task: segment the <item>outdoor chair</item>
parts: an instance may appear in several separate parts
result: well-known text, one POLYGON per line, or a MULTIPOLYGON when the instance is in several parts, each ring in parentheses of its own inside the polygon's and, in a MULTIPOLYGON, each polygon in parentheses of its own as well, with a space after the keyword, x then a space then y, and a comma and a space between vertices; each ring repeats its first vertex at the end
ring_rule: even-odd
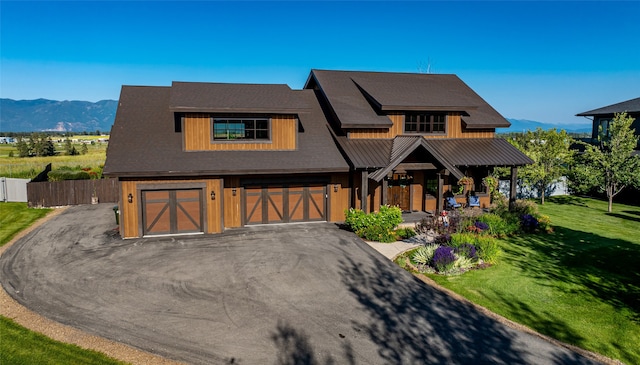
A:
POLYGON ((471 207, 480 207, 480 204, 479 197, 474 195, 470 195, 469 198, 468 206, 471 207))
POLYGON ((446 200, 447 209, 452 209, 461 207, 462 205, 456 201, 455 197, 451 196, 452 197, 447 197, 446 200))

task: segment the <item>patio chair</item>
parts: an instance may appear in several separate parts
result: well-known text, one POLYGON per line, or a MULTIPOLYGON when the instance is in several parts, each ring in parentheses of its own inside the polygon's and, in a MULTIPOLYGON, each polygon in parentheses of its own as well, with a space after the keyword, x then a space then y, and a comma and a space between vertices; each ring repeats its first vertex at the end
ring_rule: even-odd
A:
POLYGON ((460 208, 462 205, 455 200, 455 197, 451 196, 452 197, 447 197, 446 200, 447 209, 460 208))
POLYGON ((480 207, 480 204, 479 197, 474 195, 470 195, 469 198, 468 206, 471 207, 480 207))

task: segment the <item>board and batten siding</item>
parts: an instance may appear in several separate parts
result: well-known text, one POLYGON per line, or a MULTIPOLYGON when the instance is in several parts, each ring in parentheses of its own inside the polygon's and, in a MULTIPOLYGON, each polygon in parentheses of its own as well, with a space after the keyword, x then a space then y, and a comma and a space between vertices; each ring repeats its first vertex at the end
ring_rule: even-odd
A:
POLYGON ((253 150, 297 150, 297 118, 293 115, 276 115, 271 117, 271 141, 264 143, 254 143, 242 141, 212 141, 211 116, 206 114, 187 114, 184 118, 183 129, 184 147, 186 151, 230 151, 253 150))
POLYGON ((141 191, 145 189, 145 185, 153 185, 157 191, 158 187, 164 185, 175 187, 176 184, 202 183, 206 183, 204 194, 204 201, 206 208, 206 227, 205 233, 218 233, 223 231, 222 215, 223 197, 223 187, 221 179, 200 179, 196 180, 142 180, 120 181, 120 224, 121 234, 123 238, 135 238, 140 237, 141 201, 141 191), (131 194, 133 198, 131 203, 128 202, 128 195, 131 194), (215 199, 211 199, 211 192, 215 192, 215 199))
MULTIPOLYGON (((416 135, 414 134, 404 134, 404 114, 389 114, 388 116, 394 125, 390 128, 374 129, 355 129, 349 130, 349 139, 386 139, 390 139, 400 135, 416 135)), ((424 137, 429 139, 434 138, 495 138, 495 129, 469 130, 463 128, 460 114, 449 114, 447 118, 447 134, 425 134, 424 137)))

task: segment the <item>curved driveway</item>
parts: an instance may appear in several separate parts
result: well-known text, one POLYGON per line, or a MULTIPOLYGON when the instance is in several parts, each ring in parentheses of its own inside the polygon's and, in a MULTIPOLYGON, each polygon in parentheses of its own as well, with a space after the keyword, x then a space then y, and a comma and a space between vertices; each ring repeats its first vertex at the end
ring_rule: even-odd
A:
POLYGON ((85 331, 174 359, 196 364, 508 364, 592 364, 596 362, 529 334, 512 329, 483 314, 473 307, 421 282, 380 255, 353 235, 327 223, 275 226, 232 230, 220 235, 124 240, 115 237, 112 204, 72 207, 39 227, 9 248, 0 259, 3 288, 23 305, 49 318, 85 331))

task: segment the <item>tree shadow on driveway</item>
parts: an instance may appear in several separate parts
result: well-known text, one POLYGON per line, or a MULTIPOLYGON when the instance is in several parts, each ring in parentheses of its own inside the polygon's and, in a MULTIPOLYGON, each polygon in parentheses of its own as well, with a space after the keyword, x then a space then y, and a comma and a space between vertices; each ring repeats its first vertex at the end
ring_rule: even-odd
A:
POLYGON ((510 328, 487 316, 471 305, 458 300, 439 290, 423 283, 408 273, 396 267, 392 263, 373 258, 375 265, 365 266, 351 258, 345 258, 341 263, 343 282, 369 315, 371 319, 368 323, 354 322, 353 327, 360 327, 377 346, 379 355, 386 364, 423 364, 427 363, 456 364, 579 364, 597 363, 562 348, 557 347, 537 337, 510 328))

